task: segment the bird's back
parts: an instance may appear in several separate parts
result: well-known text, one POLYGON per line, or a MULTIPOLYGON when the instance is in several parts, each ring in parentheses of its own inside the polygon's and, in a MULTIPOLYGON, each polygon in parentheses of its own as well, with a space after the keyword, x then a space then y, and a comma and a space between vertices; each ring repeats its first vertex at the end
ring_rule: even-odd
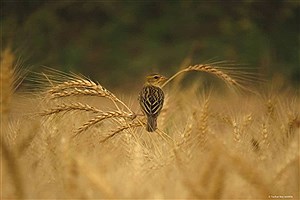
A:
POLYGON ((140 101, 139 101, 143 112, 147 115, 150 116, 158 116, 163 106, 164 100, 164 94, 162 89, 158 87, 151 85, 145 85, 139 95, 140 101))

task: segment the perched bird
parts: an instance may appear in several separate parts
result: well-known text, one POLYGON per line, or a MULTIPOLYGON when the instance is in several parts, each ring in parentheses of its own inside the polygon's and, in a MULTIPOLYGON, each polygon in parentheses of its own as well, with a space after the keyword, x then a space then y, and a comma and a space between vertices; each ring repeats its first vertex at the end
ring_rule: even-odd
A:
POLYGON ((147 117, 147 125, 146 129, 148 132, 152 132, 156 130, 157 128, 157 118, 161 111, 163 106, 164 100, 164 93, 160 86, 167 80, 167 78, 161 75, 157 74, 151 74, 146 77, 146 82, 143 87, 139 95, 139 101, 141 108, 143 112, 147 117))

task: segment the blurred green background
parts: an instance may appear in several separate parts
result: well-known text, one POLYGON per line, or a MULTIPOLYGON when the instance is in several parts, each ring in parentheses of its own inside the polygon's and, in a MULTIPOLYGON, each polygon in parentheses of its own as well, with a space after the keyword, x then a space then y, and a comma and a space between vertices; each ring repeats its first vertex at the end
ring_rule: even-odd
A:
POLYGON ((300 23, 300 10, 299 1, 283 1, 278 0, 270 1, 232 1, 1 1, 1 28, 2 48, 10 44, 23 61, 23 66, 33 66, 33 71, 39 71, 43 65, 66 71, 76 71, 111 87, 126 87, 136 85, 145 74, 156 71, 169 75, 176 71, 185 58, 190 58, 192 64, 202 63, 213 58, 217 60, 232 60, 255 68, 266 77, 286 84, 299 85, 300 69, 299 63, 300 23))

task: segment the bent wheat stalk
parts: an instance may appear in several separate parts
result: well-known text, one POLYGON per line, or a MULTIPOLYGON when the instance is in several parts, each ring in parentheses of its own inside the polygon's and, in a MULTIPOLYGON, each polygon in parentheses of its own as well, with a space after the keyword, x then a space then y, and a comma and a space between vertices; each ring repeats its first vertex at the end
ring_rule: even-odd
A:
POLYGON ((117 104, 117 103, 121 104, 124 108, 133 113, 127 105, 112 93, 98 83, 94 83, 94 82, 90 80, 79 79, 77 80, 73 80, 64 82, 61 84, 55 86, 48 90, 47 92, 50 96, 51 99, 59 98, 64 97, 81 95, 90 96, 105 97, 110 99, 114 104, 119 111, 120 109, 117 104))
POLYGON ((201 64, 191 65, 179 71, 169 78, 162 86, 163 87, 166 85, 178 76, 183 73, 193 71, 206 72, 214 75, 222 80, 228 85, 233 87, 242 88, 242 89, 249 90, 241 83, 243 82, 247 82, 245 83, 252 82, 258 80, 254 73, 238 71, 237 68, 222 67, 214 66, 215 63, 217 65, 222 64, 226 64, 225 60, 222 62, 218 62, 210 64, 201 64), (227 73, 224 71, 227 71, 229 70, 231 71, 227 73))
POLYGON ((118 111, 125 109, 133 115, 134 113, 125 103, 104 87, 99 83, 93 81, 86 77, 82 75, 78 75, 71 73, 66 73, 50 68, 45 69, 49 72, 46 74, 44 73, 40 74, 36 73, 32 80, 36 83, 40 84, 44 88, 45 84, 51 86, 42 94, 46 96, 46 98, 51 100, 61 98, 75 96, 89 96, 102 97, 110 99, 116 107, 118 111))
POLYGON ((115 107, 110 111, 105 111, 105 112, 98 108, 91 106, 87 104, 77 102, 69 103, 59 103, 55 105, 55 106, 40 113, 41 116, 48 116, 63 113, 78 111, 88 112, 92 113, 96 115, 73 132, 75 132, 74 138, 96 124, 108 119, 122 119, 127 125, 128 118, 132 120, 136 117, 136 114, 122 101, 111 92, 97 82, 94 82, 86 77, 73 74, 69 74, 51 69, 47 69, 51 71, 50 75, 42 74, 44 78, 42 80, 39 76, 36 82, 43 84, 45 82, 51 85, 46 91, 41 94, 45 95, 46 100, 54 100, 66 97, 79 96, 89 96, 102 97, 107 98, 112 101, 115 107))

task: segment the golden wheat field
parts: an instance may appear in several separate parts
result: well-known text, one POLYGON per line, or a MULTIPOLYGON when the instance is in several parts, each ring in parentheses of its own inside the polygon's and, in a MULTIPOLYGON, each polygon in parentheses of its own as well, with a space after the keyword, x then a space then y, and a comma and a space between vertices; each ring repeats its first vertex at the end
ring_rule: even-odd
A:
MULTIPOLYGON (((19 75, 14 70, 14 55, 7 50, 1 55, 1 199, 275 199, 279 198, 292 199, 299 199, 299 148, 300 106, 299 93, 294 89, 284 91, 272 89, 258 89, 254 92, 247 91, 235 92, 230 89, 203 89, 201 82, 196 82, 184 87, 180 87, 180 77, 169 83, 164 89, 166 97, 163 109, 158 119, 158 130, 151 133, 145 131, 145 118, 141 114, 137 98, 138 93, 123 91, 113 92, 96 82, 79 75, 61 73, 54 71, 48 74, 40 74, 38 91, 20 92, 13 91, 19 75)), ((228 73, 209 65, 194 65, 180 70, 178 75, 190 70, 194 73, 208 72, 225 82, 224 85, 243 87, 238 81, 247 81, 247 74, 232 71, 228 73)))

